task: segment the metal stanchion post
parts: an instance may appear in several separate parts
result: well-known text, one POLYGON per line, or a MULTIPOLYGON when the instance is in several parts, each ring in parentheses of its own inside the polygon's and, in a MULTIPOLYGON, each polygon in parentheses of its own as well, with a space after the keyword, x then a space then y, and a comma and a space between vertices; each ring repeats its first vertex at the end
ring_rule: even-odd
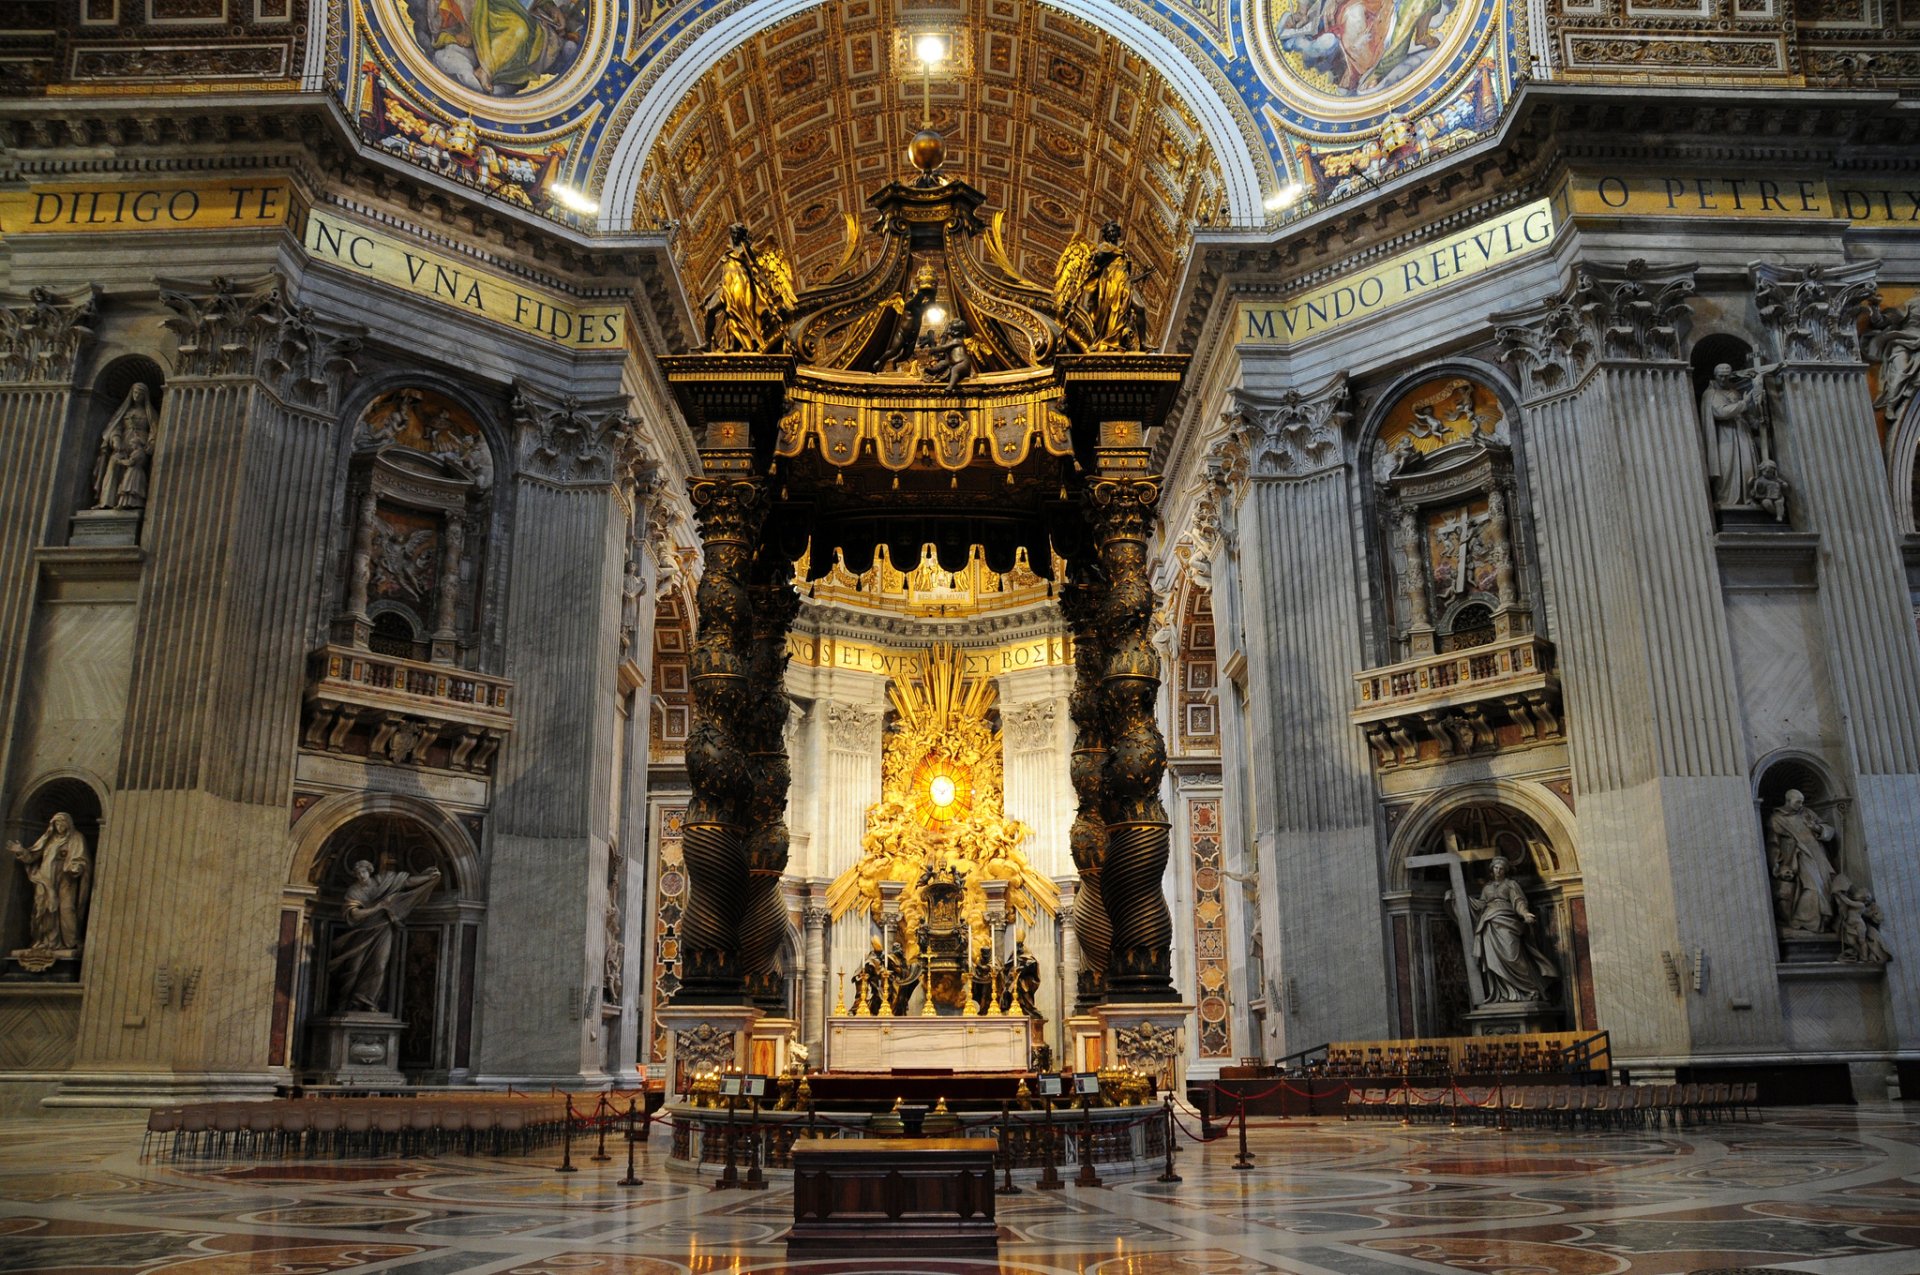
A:
POLYGON ((1051 1097, 1042 1097, 1045 1105, 1043 1172, 1035 1188, 1042 1191, 1060 1190, 1065 1187, 1057 1172, 1057 1144, 1052 1116, 1052 1106, 1051 1097))
POLYGON ((1075 1182, 1075 1186, 1096 1187, 1104 1185, 1094 1169, 1094 1139, 1091 1119, 1089 1099, 1083 1095, 1081 1100, 1083 1115, 1082 1129, 1080 1139, 1080 1163, 1075 1182))
POLYGON ((1247 1140, 1246 1102, 1244 1091, 1239 1096, 1239 1129, 1238 1152, 1231 1167, 1236 1170, 1245 1170, 1254 1167, 1254 1160, 1248 1149, 1247 1140))
POLYGON ((597 1101, 594 1119, 598 1127, 598 1139, 596 1152, 589 1158, 595 1162, 609 1162, 611 1158, 606 1149, 606 1136, 608 1120, 608 1104, 604 1095, 597 1101))
POLYGON ((1015 1185, 1012 1176, 1014 1153, 1014 1147, 1010 1123, 1010 1104, 1003 1102, 1000 1141, 1003 1160, 1003 1182, 995 1193, 1002 1196, 1020 1194, 1020 1188, 1015 1185))
POLYGON ((722 1174, 712 1189, 716 1191, 734 1189, 739 1186, 737 1165, 735 1158, 734 1118, 738 1097, 729 1094, 726 1120, 723 1135, 725 1156, 722 1174))
POLYGON ((555 1171, 563 1173, 578 1172, 571 1160, 571 1149, 573 1118, 573 1112, 570 1095, 568 1094, 565 1105, 565 1117, 563 1123, 563 1161, 555 1171))
POLYGON ((1165 1161, 1163 1171, 1157 1180, 1164 1183, 1175 1183, 1183 1180, 1174 1170, 1174 1159, 1176 1132, 1175 1121, 1171 1093, 1165 1095, 1165 1161))
POLYGON ((636 1117, 638 1106, 637 1100, 631 1099, 627 1117, 627 1162, 626 1175, 617 1184, 626 1187, 636 1187, 642 1185, 635 1172, 636 1117))
POLYGON ((758 1119, 760 1112, 760 1099, 756 1096, 751 1103, 751 1123, 748 1133, 748 1171, 743 1187, 748 1190, 766 1190, 767 1185, 762 1168, 765 1132, 758 1119))

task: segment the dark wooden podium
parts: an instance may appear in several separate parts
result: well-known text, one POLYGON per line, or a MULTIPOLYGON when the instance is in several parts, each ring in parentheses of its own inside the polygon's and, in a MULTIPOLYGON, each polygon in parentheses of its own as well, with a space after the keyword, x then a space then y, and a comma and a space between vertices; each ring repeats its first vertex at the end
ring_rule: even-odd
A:
POLYGON ((900 1252, 909 1245, 923 1253, 992 1254, 997 1252, 993 1159, 997 1144, 993 1139, 801 1139, 792 1144, 794 1223, 788 1238, 789 1253, 878 1249, 900 1252))

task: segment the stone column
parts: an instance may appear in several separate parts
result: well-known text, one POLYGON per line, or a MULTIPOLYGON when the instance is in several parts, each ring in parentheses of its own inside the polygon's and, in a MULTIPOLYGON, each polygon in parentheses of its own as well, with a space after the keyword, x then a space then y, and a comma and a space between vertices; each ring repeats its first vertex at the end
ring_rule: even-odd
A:
POLYGON ((179 350, 156 425, 143 544, 146 553, 110 830, 98 851, 85 978, 89 986, 73 1070, 57 1102, 91 1103, 105 1096, 260 1089, 287 1076, 268 1059, 285 858, 261 848, 284 846, 305 669, 319 602, 311 580, 332 504, 338 402, 359 330, 321 324, 309 310, 289 307, 285 281, 269 275, 248 280, 158 281, 179 350))
POLYGON ((1778 1040, 1781 1026, 1772 972, 1775 955, 1764 858, 1756 841, 1745 748, 1688 363, 1680 358, 1693 267, 1581 263, 1569 293, 1531 311, 1495 317, 1500 337, 1520 375, 1549 610, 1565 698, 1599 1023, 1612 1030, 1616 1056, 1667 1057, 1778 1040), (1688 954, 1697 946, 1707 953, 1713 979, 1711 995, 1677 997, 1668 984, 1662 953, 1688 954))
POLYGON ((821 903, 810 899, 804 908, 803 919, 806 952, 805 1003, 802 1009, 805 1041, 809 1047, 811 1061, 817 1066, 821 1063, 826 1020, 838 989, 835 985, 834 973, 829 967, 827 933, 830 911, 821 903))
POLYGON ((608 1053, 599 1039, 607 941, 608 859, 616 833, 614 780, 619 761, 619 639, 630 520, 628 499, 617 489, 631 483, 636 433, 624 396, 592 402, 553 400, 520 386, 513 407, 518 436, 504 649, 516 684, 516 723, 497 760, 481 1004, 484 1017, 475 1072, 482 1081, 581 1083, 602 1078, 608 1053))
POLYGON ((696 595, 696 639, 692 659, 693 719, 685 755, 693 794, 685 825, 684 852, 690 893, 680 933, 684 972, 676 1003, 743 1004, 747 992, 739 945, 752 877, 747 842, 751 777, 746 764, 753 616, 748 574, 768 501, 764 482, 754 472, 744 423, 710 424, 703 460, 707 474, 693 484, 693 501, 703 543, 704 570, 696 595))
POLYGON ((92 338, 96 304, 92 288, 66 297, 38 288, 29 296, 0 299, 6 322, 0 324, 0 809, 14 809, 18 796, 8 786, 38 576, 33 554, 63 510, 57 509, 59 462, 72 405, 74 382, 82 354, 92 338))
POLYGON ((1107 647, 1101 682, 1101 711, 1107 746, 1102 773, 1102 812, 1106 825, 1106 846, 1100 888, 1113 933, 1107 976, 1108 1001, 1177 1001, 1170 974, 1172 923, 1162 884, 1169 855, 1170 826, 1159 792, 1165 768, 1165 745, 1156 720, 1159 662, 1149 642, 1153 597, 1148 577, 1148 546, 1160 491, 1159 476, 1145 472, 1145 452, 1131 431, 1115 430, 1101 441, 1123 444, 1099 448, 1100 471, 1090 484, 1089 496, 1097 549, 1106 581, 1098 612, 1107 647))
POLYGON ((1266 993, 1270 1055, 1333 1040, 1372 1037, 1389 1030, 1390 1018, 1371 763, 1362 736, 1350 721, 1355 674, 1366 662, 1361 646, 1358 587, 1366 575, 1356 557, 1348 389, 1342 375, 1311 389, 1264 393, 1236 390, 1221 457, 1239 502, 1223 520, 1236 528, 1237 606, 1245 615, 1243 658, 1228 661, 1246 692, 1245 753, 1253 826, 1241 833, 1241 845, 1257 862, 1263 968, 1246 971, 1252 994, 1266 993), (1271 993, 1290 986, 1299 994, 1282 1000, 1271 993))
POLYGON ((1782 471, 1795 485, 1790 504, 1795 523, 1819 535, 1818 600, 1852 776, 1861 847, 1841 845, 1839 869, 1858 880, 1862 864, 1871 866, 1871 887, 1887 918, 1882 934, 1895 959, 1887 966, 1887 987, 1896 1035, 1904 1047, 1920 1033, 1920 922, 1920 864, 1912 850, 1920 841, 1920 659, 1894 511, 1884 499, 1885 470, 1858 341, 1858 317, 1879 264, 1868 261, 1845 266, 1795 270, 1763 265, 1753 266, 1761 317, 1775 343, 1780 411, 1776 430, 1782 471))
POLYGON ((1072 1062, 1070 1033, 1067 1020, 1073 1012, 1078 984, 1079 951, 1074 918, 1079 883, 1076 877, 1065 876, 1054 879, 1060 893, 1061 905, 1059 916, 1058 1012, 1054 1015, 1055 1057, 1059 1065, 1070 1066, 1072 1062))

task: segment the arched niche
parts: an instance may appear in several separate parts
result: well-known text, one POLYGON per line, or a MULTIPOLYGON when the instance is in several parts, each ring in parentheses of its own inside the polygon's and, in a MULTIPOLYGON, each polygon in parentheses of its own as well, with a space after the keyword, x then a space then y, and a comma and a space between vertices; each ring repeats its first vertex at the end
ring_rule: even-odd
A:
POLYGON ((8 852, 0 866, 7 879, 0 925, 0 976, 5 981, 78 982, 82 977, 98 869, 96 856, 104 823, 101 785, 92 779, 72 774, 46 776, 30 787, 7 826, 8 852), (59 816, 65 816, 66 829, 55 826, 59 816))
POLYGON ((1483 1034, 1515 1029, 1483 1011, 1496 1006, 1500 996, 1494 977, 1475 958, 1475 937, 1480 934, 1475 908, 1461 901, 1484 898, 1496 856, 1505 859, 1533 917, 1526 938, 1553 969, 1551 978, 1538 975, 1542 1003, 1524 1017, 1530 1029, 1590 1029, 1597 1026, 1586 928, 1584 890, 1571 827, 1555 797, 1531 785, 1487 781, 1433 797, 1400 822, 1389 850, 1387 908, 1392 936, 1402 1035, 1427 1037, 1483 1034))
POLYGON ((1171 660, 1174 752, 1183 756, 1217 756, 1221 750, 1220 717, 1218 702, 1217 636, 1210 591, 1188 575, 1177 595, 1174 614, 1176 646, 1171 660))
POLYGON ((1485 645, 1533 633, 1533 566, 1512 442, 1513 402, 1495 379, 1471 365, 1446 365, 1404 377, 1385 393, 1364 435, 1375 517, 1372 554, 1387 588, 1376 591, 1389 663, 1485 645))
POLYGON ((1870 883, 1863 854, 1849 852, 1849 801, 1820 757, 1798 750, 1779 750, 1761 759, 1753 771, 1753 789, 1777 935, 1786 959, 1834 959, 1839 949, 1839 924, 1834 892, 1852 882, 1864 888, 1870 883))
POLYGON ((142 354, 126 354, 105 362, 94 375, 76 436, 78 444, 68 505, 73 514, 68 533, 71 544, 135 542, 151 484, 153 456, 166 374, 156 360, 142 354))
POLYGON ((351 793, 329 799, 310 810, 299 826, 282 913, 282 978, 275 992, 289 1007, 275 1016, 276 1065, 283 1062, 300 1072, 314 1072, 323 1065, 319 1030, 339 1014, 354 1012, 334 959, 351 936, 346 906, 358 862, 368 862, 376 875, 396 873, 415 877, 437 872, 438 879, 408 911, 384 959, 377 1010, 403 1021, 396 1064, 411 1083, 458 1079, 470 1065, 480 932, 485 910, 478 854, 466 829, 455 818, 417 798, 351 793))

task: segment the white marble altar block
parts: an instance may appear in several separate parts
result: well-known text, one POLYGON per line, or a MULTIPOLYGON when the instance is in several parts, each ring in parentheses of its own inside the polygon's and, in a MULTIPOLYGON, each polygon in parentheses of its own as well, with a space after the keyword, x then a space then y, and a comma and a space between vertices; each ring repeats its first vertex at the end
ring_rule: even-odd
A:
POLYGON ((988 1018, 836 1017, 828 1019, 825 1066, 827 1070, 886 1072, 898 1068, 948 1067, 956 1071, 1027 1071, 1030 1021, 1023 1017, 988 1018))

